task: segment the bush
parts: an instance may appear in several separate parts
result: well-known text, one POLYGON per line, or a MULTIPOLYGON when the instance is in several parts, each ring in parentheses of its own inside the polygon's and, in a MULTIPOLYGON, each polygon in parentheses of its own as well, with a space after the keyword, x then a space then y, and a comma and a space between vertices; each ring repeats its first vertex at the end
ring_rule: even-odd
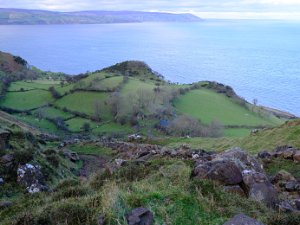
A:
POLYGON ((58 92, 53 86, 49 88, 49 92, 50 92, 53 98, 57 99, 61 98, 61 96, 59 92, 58 92))
POLYGON ((88 132, 91 128, 89 123, 85 122, 81 128, 81 130, 85 131, 83 132, 88 132))

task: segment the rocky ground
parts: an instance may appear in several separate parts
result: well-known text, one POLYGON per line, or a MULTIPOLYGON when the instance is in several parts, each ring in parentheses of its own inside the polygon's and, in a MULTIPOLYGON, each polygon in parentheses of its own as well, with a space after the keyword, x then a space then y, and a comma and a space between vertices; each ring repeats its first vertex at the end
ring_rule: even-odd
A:
MULTIPOLYGON (((167 148, 163 146, 101 139, 91 140, 79 140, 65 141, 50 150, 40 148, 45 144, 43 140, 37 140, 32 137, 23 137, 21 145, 25 148, 32 148, 36 149, 32 156, 21 155, 24 159, 20 161, 15 142, 16 133, 4 129, 0 134, 0 146, 6 150, 2 152, 0 159, 1 172, 0 177, 0 184, 3 188, 8 184, 16 183, 23 191, 33 195, 42 192, 50 193, 51 198, 57 198, 57 189, 49 181, 49 177, 55 177, 61 180, 65 178, 52 175, 50 171, 54 168, 60 168, 62 164, 75 164, 82 163, 81 168, 76 169, 65 166, 61 171, 71 170, 74 177, 81 176, 91 187, 98 186, 103 186, 106 181, 123 182, 124 178, 128 183, 137 181, 151 174, 161 170, 165 164, 174 161, 176 166, 180 162, 184 162, 184 165, 190 165, 191 171, 188 177, 183 178, 190 182, 207 180, 215 182, 222 192, 239 196, 240 200, 248 199, 269 208, 276 213, 293 213, 296 222, 291 224, 297 224, 300 220, 300 179, 281 169, 275 175, 269 175, 264 168, 277 159, 281 159, 295 165, 300 163, 300 150, 289 146, 281 146, 271 151, 263 151, 254 156, 239 148, 233 148, 220 152, 207 151, 200 149, 192 149, 186 145, 176 148, 167 148), (114 155, 110 158, 99 155, 78 154, 68 149, 73 143, 83 145, 92 143, 112 150, 114 155), (95 178, 94 174, 102 171, 100 175, 95 178), (158 161, 163 163, 157 165, 153 163, 158 161), (42 159, 47 160, 46 164, 42 159)), ((124 214, 127 223, 132 225, 155 224, 157 212, 153 212, 150 206, 139 205, 124 214)), ((238 213, 223 225, 236 225, 243 224, 254 225, 263 224, 254 218, 238 213)), ((0 203, 0 211, 9 212, 10 208, 14 209, 16 202, 2 197, 0 203)), ((98 214, 97 219, 97 224, 108 224, 108 214, 98 214)), ((86 195, 91 191, 83 191, 86 195)), ((30 224, 22 222, 16 224, 30 224)), ((78 192, 71 191, 72 195, 78 192)), ((69 225, 78 223, 65 223, 69 225)))

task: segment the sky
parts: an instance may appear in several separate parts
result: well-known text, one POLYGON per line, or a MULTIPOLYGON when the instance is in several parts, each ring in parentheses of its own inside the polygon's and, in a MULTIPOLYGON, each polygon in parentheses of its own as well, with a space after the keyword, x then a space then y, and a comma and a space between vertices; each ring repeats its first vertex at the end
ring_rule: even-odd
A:
POLYGON ((247 19, 279 19, 300 20, 300 0, 0 0, 0 8, 14 8, 37 9, 59 11, 70 11, 93 10, 125 10, 148 11, 170 12, 181 13, 192 13, 201 17, 206 18, 247 19))

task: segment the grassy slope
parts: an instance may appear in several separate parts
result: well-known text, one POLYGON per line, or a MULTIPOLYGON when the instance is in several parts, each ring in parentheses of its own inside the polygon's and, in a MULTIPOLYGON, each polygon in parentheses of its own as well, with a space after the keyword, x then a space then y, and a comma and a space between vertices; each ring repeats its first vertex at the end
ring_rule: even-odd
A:
MULTIPOLYGON (((55 104, 60 107, 63 108, 65 107, 70 110, 75 111, 81 112, 85 113, 89 115, 93 115, 94 111, 94 103, 98 101, 104 104, 104 102, 107 98, 109 96, 105 93, 89 92, 76 92, 74 93, 66 96, 61 99, 58 100, 55 104)), ((105 118, 109 118, 110 117, 107 111, 103 114, 105 118)))
POLYGON ((205 123, 209 123, 215 119, 219 121, 225 125, 245 125, 249 126, 266 125, 277 125, 282 122, 274 117, 270 118, 262 118, 243 107, 234 102, 229 98, 222 94, 219 94, 211 90, 203 89, 198 90, 193 90, 182 96, 175 102, 175 106, 177 110, 181 113, 185 113, 197 118, 205 123))
POLYGON ((42 90, 30 90, 32 91, 20 92, 11 92, 7 93, 5 98, 2 102, 1 106, 19 110, 27 110, 32 109, 43 106, 44 105, 53 101, 51 95, 48 91, 42 90))
POLYGON ((288 122, 278 127, 266 129, 262 130, 255 134, 249 135, 245 137, 241 138, 209 138, 164 138, 153 141, 158 144, 165 145, 171 147, 177 147, 183 144, 187 144, 196 149, 202 148, 202 149, 222 151, 232 147, 240 147, 252 153, 256 153, 263 150, 273 150, 275 147, 285 145, 291 145, 300 148, 300 141, 299 137, 300 133, 300 120, 296 120, 294 121, 288 122))
MULTIPOLYGON (((144 93, 144 97, 150 96, 153 99, 155 86, 159 82, 161 91, 156 97, 156 107, 163 103, 165 95, 172 92, 172 89, 187 88, 191 85, 170 85, 155 77, 150 70, 141 63, 129 62, 126 64, 119 64, 117 69, 106 69, 102 71, 93 73, 77 82, 61 86, 58 81, 41 80, 41 79, 30 82, 22 81, 12 83, 6 96, 1 105, 12 109, 27 110, 43 106, 47 103, 51 103, 60 108, 78 112, 93 116, 95 111, 95 101, 100 103, 101 124, 110 124, 112 128, 107 125, 99 125, 83 118, 77 118, 66 121, 72 131, 78 131, 84 122, 89 122, 96 133, 103 132, 131 132, 134 130, 127 125, 123 126, 118 125, 111 122, 113 118, 108 101, 111 92, 102 92, 107 90, 111 90, 117 87, 121 87, 120 93, 123 103, 125 114, 132 108, 131 100, 136 98, 139 94, 144 93), (57 100, 53 99, 48 90, 53 85, 57 91, 64 96, 57 100), (120 85, 123 80, 123 74, 131 74, 128 81, 124 85, 120 85), (94 88, 99 92, 84 91, 84 89, 94 88), (82 90, 69 93, 73 88, 82 90), (21 88, 30 91, 19 92, 21 88)), ((174 105, 178 114, 187 114, 199 119, 204 123, 208 123, 215 119, 219 120, 223 125, 266 126, 274 126, 283 122, 273 116, 268 117, 263 117, 234 102, 230 98, 203 87, 200 89, 189 91, 185 94, 180 96, 175 100, 174 105)), ((45 109, 33 111, 42 111, 45 116, 49 118, 61 117, 66 120, 74 115, 50 107, 45 109)), ((229 128, 225 130, 226 137, 243 137, 250 133, 250 128, 229 128)), ((158 122, 151 119, 148 121, 140 121, 141 126, 141 132, 148 133, 149 127, 158 122)), ((31 124, 36 124, 35 117, 31 124)), ((30 121, 32 117, 28 117, 26 121, 30 121)))

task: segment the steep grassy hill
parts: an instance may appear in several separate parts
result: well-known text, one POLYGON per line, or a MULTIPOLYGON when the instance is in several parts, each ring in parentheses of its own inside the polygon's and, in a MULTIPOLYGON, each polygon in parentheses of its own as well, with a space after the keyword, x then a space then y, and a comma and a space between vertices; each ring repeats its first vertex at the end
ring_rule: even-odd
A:
MULTIPOLYGON (((27 68, 27 71, 35 71, 35 76, 20 77, 7 83, 7 90, 1 100, 0 105, 1 109, 12 114, 17 118, 50 133, 90 132, 96 134, 121 135, 133 133, 139 133, 149 136, 177 135, 181 136, 221 136, 223 126, 225 136, 239 137, 248 135, 251 130, 281 125, 286 120, 276 116, 263 108, 249 104, 238 96, 230 87, 214 82, 203 82, 187 85, 176 85, 165 81, 161 75, 155 72, 144 63, 135 61, 128 61, 97 71, 72 77, 61 74, 53 74, 27 68), (184 124, 190 127, 195 126, 192 130, 184 130, 184 124)), ((2 68, 18 68, 18 64, 11 66, 4 66, 0 69, 7 74, 7 70, 2 68)), ((1 57, 9 57, 6 53, 1 57)), ((11 57, 10 61, 15 58, 11 57)))

